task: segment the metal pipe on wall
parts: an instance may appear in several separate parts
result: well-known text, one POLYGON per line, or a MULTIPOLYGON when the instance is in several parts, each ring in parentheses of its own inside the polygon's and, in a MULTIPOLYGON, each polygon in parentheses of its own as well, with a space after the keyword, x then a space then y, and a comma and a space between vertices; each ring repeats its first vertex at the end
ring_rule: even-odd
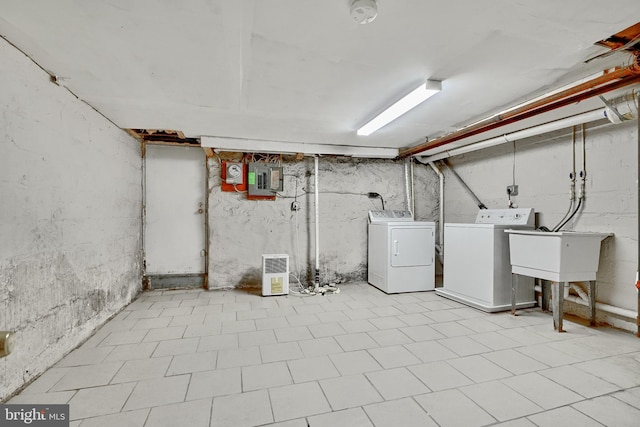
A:
POLYGON ((486 205, 482 202, 466 183, 453 168, 446 163, 446 160, 441 163, 456 177, 463 187, 467 192, 475 201, 479 209, 487 209, 486 205))
POLYGON ((414 176, 414 161, 411 157, 410 166, 411 188, 411 209, 412 215, 415 220, 415 197, 414 176))
POLYGON ((438 147, 506 125, 550 111, 633 84, 640 82, 640 65, 638 57, 635 57, 632 64, 623 68, 619 68, 601 75, 586 82, 581 83, 562 91, 538 98, 465 127, 452 133, 412 147, 408 147, 400 150, 400 157, 414 156, 432 148, 438 147))
POLYGON ((429 163, 429 165, 439 177, 439 214, 438 237, 439 237, 437 248, 439 253, 443 258, 444 254, 444 176, 440 169, 432 162, 429 163))
POLYGON ((315 286, 317 289, 320 285, 320 254, 319 247, 320 249, 319 224, 319 190, 318 186, 319 178, 318 180, 319 168, 319 156, 315 155, 314 158, 314 173, 315 205, 315 286))
POLYGON ((449 150, 443 148, 426 151, 423 160, 427 162, 435 161, 503 144, 558 130, 592 121, 603 119, 607 117, 605 108, 599 109, 543 124, 478 142, 449 150))
POLYGON ((414 218, 414 213, 412 207, 412 189, 411 187, 412 177, 410 177, 410 167, 409 167, 411 160, 409 157, 404 160, 404 174, 405 196, 405 209, 411 212, 412 218, 414 218))

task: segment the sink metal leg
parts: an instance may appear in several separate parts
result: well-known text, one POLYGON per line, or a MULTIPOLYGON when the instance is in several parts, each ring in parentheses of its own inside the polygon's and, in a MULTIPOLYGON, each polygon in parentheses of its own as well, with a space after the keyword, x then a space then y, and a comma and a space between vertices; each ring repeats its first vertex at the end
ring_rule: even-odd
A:
POLYGON ((564 294, 564 290, 565 282, 553 282, 551 286, 552 290, 552 308, 553 314, 554 328, 559 332, 564 332, 563 327, 563 310, 564 294))
POLYGON ((596 281, 589 281, 588 295, 589 299, 588 304, 589 302, 590 318, 590 325, 595 327, 596 323, 596 281))
POLYGON ((549 282, 545 280, 540 280, 541 284, 542 294, 542 310, 547 312, 552 311, 551 306, 551 293, 550 282, 549 282))
POLYGON ((516 291, 518 278, 517 276, 519 275, 512 273, 512 277, 511 296, 511 314, 515 316, 516 314, 516 291))

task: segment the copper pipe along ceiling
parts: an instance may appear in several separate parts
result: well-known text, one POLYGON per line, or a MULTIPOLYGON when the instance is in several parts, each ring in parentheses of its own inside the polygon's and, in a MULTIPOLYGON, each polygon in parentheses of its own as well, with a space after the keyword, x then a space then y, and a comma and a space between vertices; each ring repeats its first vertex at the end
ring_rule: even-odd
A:
POLYGON ((400 149, 398 157, 403 158, 415 155, 427 150, 438 147, 472 136, 556 109, 636 83, 640 82, 640 58, 636 55, 632 64, 626 67, 616 69, 603 75, 560 92, 523 105, 519 107, 488 118, 449 134, 415 146, 400 149))

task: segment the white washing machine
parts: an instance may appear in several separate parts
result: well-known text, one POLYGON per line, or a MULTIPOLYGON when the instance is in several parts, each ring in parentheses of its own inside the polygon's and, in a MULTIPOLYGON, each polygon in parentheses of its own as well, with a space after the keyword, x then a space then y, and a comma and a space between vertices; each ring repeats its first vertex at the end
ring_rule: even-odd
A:
POLYGON ((410 211, 400 211, 384 210, 384 211, 369 211, 368 244, 368 282, 372 285, 387 293, 398 293, 435 290, 435 266, 434 259, 435 237, 435 222, 429 222, 413 221, 410 211))
MULTIPOLYGON (((516 209, 490 209, 480 210, 473 224, 445 223, 444 242, 445 246, 443 287, 436 289, 436 294, 488 312, 506 311, 511 309, 511 288, 512 280, 508 234, 503 230, 510 229, 534 229, 534 212, 532 208, 520 208, 516 209)), ((532 278, 528 278, 520 277, 516 297, 516 304, 518 308, 535 306, 534 282, 532 278)))

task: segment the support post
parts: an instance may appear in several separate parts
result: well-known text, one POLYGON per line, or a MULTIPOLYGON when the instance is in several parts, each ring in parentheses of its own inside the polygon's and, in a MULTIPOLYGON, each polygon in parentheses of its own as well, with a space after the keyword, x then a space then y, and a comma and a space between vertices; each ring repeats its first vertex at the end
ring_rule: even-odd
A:
POLYGON ((589 299, 588 304, 589 302, 590 320, 590 326, 596 326, 596 282, 593 280, 589 281, 588 294, 589 299))
POLYGON ((564 332, 563 327, 563 312, 564 294, 564 290, 565 282, 554 282, 551 284, 552 292, 552 309, 553 313, 554 329, 560 332, 564 332))
POLYGON ((511 298, 511 314, 515 316, 516 316, 516 291, 518 278, 518 274, 512 273, 512 277, 511 298))

